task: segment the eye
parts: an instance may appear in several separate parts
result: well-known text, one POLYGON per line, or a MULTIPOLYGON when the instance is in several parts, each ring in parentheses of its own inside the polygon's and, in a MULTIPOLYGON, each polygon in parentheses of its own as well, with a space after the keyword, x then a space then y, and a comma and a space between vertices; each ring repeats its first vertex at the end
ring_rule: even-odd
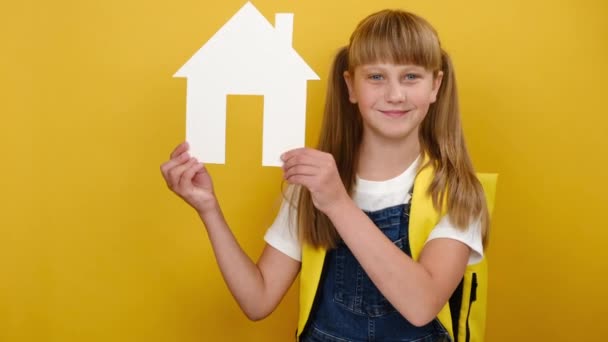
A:
POLYGON ((412 81, 417 79, 421 77, 419 76, 421 75, 413 73, 409 73, 405 75, 405 79, 409 81, 412 81))
POLYGON ((374 73, 368 75, 368 79, 376 81, 381 80, 385 79, 384 78, 382 74, 374 73))

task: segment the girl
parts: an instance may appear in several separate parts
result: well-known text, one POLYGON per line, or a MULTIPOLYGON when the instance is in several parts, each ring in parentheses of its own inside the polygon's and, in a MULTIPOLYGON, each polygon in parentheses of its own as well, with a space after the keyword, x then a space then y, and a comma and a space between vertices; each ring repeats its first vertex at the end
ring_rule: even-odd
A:
POLYGON ((317 149, 303 148, 288 151, 282 156, 285 180, 291 185, 277 218, 265 235, 266 247, 256 264, 242 250, 227 225, 214 194, 211 179, 203 165, 189 156, 187 142, 178 146, 160 169, 169 187, 197 210, 205 225, 221 271, 228 287, 247 317, 253 320, 262 319, 273 311, 301 270, 299 341, 449 341, 454 331, 436 319, 461 281, 466 267, 481 260, 489 223, 487 208, 482 187, 474 172, 465 145, 461 128, 454 75, 449 57, 442 49, 435 30, 421 17, 402 11, 385 10, 366 17, 353 32, 349 45, 339 50, 330 75, 322 132, 317 149), (420 212, 427 201, 432 215, 427 219, 413 212, 420 212))

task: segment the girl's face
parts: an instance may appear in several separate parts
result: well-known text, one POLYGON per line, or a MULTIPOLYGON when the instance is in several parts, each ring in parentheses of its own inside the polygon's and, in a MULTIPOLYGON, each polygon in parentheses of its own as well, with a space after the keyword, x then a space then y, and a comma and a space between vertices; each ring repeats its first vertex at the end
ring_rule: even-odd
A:
POLYGON ((420 66, 414 65, 402 65, 378 63, 357 66, 352 74, 347 71, 344 75, 348 88, 350 101, 357 104, 363 119, 365 136, 371 134, 385 138, 396 139, 418 136, 418 127, 426 115, 431 103, 435 103, 438 90, 443 76, 441 71, 433 78, 433 73, 420 66))

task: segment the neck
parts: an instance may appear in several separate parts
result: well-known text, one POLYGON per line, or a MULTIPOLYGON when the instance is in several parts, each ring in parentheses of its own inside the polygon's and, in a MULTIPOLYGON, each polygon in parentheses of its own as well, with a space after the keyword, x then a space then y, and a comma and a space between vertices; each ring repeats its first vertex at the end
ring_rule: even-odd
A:
POLYGON ((414 131, 408 137, 396 140, 378 138, 370 136, 370 134, 364 134, 359 153, 359 159, 357 169, 358 176, 364 179, 374 181, 380 181, 393 178, 404 172, 416 159, 420 154, 420 146, 418 138, 418 132, 414 131))

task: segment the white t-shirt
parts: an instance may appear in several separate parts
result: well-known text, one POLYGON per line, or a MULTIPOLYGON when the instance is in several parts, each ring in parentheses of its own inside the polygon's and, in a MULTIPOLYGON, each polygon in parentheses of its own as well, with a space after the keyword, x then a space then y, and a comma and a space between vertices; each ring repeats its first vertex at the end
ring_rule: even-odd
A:
MULTIPOLYGON (((357 177, 353 195, 353 199, 359 208, 366 211, 374 211, 409 202, 410 198, 409 191, 413 185, 420 157, 401 174, 394 178, 384 181, 369 181, 357 177)), ((295 207, 290 205, 287 200, 283 200, 280 210, 274 222, 267 231, 264 238, 269 245, 297 261, 301 261, 301 246, 298 235, 297 226, 297 213, 295 207)), ((426 242, 438 238, 448 238, 458 240, 470 247, 471 251, 468 263, 469 265, 477 263, 483 258, 483 251, 480 220, 474 220, 466 230, 457 229, 451 222, 447 214, 438 223, 431 232, 426 242)))

